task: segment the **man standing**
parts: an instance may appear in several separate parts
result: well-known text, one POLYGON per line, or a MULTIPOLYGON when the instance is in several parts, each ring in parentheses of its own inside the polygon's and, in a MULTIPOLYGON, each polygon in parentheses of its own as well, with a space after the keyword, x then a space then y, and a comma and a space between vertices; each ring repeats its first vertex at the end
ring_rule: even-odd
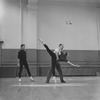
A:
POLYGON ((51 67, 49 71, 47 76, 46 83, 49 83, 52 73, 55 78, 55 68, 56 68, 60 76, 60 79, 61 83, 66 83, 63 78, 63 76, 61 68, 59 65, 58 61, 57 60, 56 54, 51 50, 49 48, 46 44, 45 45, 41 39, 38 40, 44 45, 42 46, 44 46, 51 57, 51 67))
MULTIPOLYGON (((76 65, 69 61, 67 58, 69 55, 66 51, 66 53, 63 53, 62 51, 64 47, 64 44, 59 44, 58 48, 55 49, 54 52, 56 54, 57 62, 56 66, 59 68, 60 68, 59 70, 61 70, 61 68, 60 66, 61 66, 59 62, 66 62, 72 66, 77 67, 81 67, 78 65, 76 65)), ((56 80, 56 77, 55 76, 52 78, 56 80)), ((62 74, 61 73, 61 75, 62 75, 62 74)))
POLYGON ((26 69, 29 76, 32 82, 33 81, 34 81, 31 75, 28 65, 27 61, 25 48, 25 44, 21 44, 21 48, 19 52, 18 53, 18 66, 20 66, 19 73, 19 82, 21 82, 21 75, 23 68, 24 65, 26 69))

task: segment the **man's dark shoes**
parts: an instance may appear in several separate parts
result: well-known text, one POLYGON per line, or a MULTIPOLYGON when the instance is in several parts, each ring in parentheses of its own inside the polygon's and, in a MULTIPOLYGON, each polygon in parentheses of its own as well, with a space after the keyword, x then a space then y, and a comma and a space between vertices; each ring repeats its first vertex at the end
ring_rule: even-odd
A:
POLYGON ((63 80, 62 82, 61 80, 61 83, 65 83, 67 82, 63 80))

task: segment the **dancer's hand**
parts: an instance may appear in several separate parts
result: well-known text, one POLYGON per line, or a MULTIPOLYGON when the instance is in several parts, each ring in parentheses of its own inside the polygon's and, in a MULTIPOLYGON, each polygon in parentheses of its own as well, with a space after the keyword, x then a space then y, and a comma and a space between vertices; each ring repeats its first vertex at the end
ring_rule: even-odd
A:
POLYGON ((19 63, 17 63, 18 68, 19 67, 19 63))
POLYGON ((17 64, 18 68, 20 65, 20 60, 18 59, 17 64))
POLYGON ((43 41, 39 38, 38 40, 43 44, 44 44, 43 41))
POLYGON ((75 65, 75 67, 80 67, 80 65, 75 65))

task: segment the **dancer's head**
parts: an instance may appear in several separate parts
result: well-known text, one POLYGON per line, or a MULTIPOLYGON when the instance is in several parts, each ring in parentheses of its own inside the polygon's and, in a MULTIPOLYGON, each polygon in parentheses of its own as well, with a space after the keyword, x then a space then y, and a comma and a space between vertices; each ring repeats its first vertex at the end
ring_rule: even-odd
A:
POLYGON ((21 44, 21 49, 24 50, 25 48, 25 44, 21 44))
POLYGON ((61 50, 63 50, 64 46, 64 44, 59 44, 60 51, 61 50))

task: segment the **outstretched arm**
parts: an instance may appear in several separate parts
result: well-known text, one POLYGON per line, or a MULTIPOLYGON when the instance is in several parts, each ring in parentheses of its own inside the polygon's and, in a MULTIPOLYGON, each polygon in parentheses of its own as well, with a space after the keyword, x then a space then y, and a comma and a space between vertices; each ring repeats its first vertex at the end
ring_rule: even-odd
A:
POLYGON ((72 63, 69 61, 67 63, 75 67, 80 67, 80 65, 76 65, 72 63))

